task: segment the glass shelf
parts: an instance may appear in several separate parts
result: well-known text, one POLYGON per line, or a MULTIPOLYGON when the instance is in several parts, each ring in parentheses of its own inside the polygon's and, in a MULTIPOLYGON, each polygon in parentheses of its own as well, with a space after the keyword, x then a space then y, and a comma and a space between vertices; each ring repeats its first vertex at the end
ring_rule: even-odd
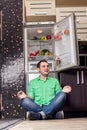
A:
POLYGON ((52 40, 42 40, 44 41, 40 40, 28 40, 27 43, 28 41, 28 46, 36 46, 34 45, 38 46, 42 45, 40 46, 48 45, 52 45, 52 40))
POLYGON ((35 56, 33 57, 28 57, 28 61, 35 61, 44 59, 47 60, 53 60, 55 58, 52 56, 35 56))

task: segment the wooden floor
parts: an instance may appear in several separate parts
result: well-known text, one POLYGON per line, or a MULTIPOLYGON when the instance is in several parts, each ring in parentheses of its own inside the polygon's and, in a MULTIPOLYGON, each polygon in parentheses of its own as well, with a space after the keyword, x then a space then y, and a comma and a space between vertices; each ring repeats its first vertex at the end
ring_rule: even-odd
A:
POLYGON ((20 123, 15 125, 16 126, 13 126, 7 130, 87 130, 87 118, 71 118, 69 119, 55 120, 45 120, 35 121, 25 120, 20 123))

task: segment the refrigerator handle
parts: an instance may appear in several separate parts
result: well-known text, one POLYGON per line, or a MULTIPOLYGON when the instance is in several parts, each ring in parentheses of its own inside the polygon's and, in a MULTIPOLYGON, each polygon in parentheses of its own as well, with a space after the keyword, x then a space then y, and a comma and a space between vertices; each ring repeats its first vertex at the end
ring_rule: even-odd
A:
POLYGON ((77 84, 80 84, 80 80, 79 71, 77 71, 77 84))

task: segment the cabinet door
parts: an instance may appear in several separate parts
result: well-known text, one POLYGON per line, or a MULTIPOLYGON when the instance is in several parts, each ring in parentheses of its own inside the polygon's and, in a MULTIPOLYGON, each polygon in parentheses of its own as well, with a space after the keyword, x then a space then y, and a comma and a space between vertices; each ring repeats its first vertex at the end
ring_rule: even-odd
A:
POLYGON ((59 71, 70 68, 70 67, 77 66, 78 64, 78 49, 77 45, 78 46, 76 38, 76 33, 75 22, 75 18, 73 14, 71 15, 70 15, 61 21, 55 24, 54 26, 53 35, 54 41, 55 59, 56 63, 55 61, 55 70, 59 71), (60 62, 57 62, 58 61, 60 62))
POLYGON ((84 101, 85 103, 84 98, 84 85, 81 84, 82 80, 81 82, 81 71, 72 69, 72 70, 65 71, 60 73, 60 81, 62 85, 62 86, 69 85, 73 88, 72 89, 71 93, 68 94, 68 99, 66 104, 68 105, 64 108, 67 108, 69 110, 84 110, 84 101))
POLYGON ((83 88, 83 100, 84 98, 83 102, 83 106, 84 110, 87 110, 87 69, 83 70, 81 70, 81 85, 83 88))
POLYGON ((26 16, 44 16, 51 15, 55 15, 55 0, 43 0, 45 1, 41 0, 40 1, 38 0, 25 0, 25 4, 26 16))
POLYGON ((83 6, 79 7, 60 7, 56 8, 56 21, 58 21, 64 18, 70 14, 71 14, 71 12, 75 14, 76 19, 77 33, 77 37, 79 41, 87 41, 87 27, 86 29, 87 25, 87 7, 81 7, 83 6))

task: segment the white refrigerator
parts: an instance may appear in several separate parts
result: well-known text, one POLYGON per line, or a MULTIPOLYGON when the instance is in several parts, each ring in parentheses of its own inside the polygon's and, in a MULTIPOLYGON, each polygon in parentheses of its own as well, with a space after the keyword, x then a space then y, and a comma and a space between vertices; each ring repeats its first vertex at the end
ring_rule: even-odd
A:
POLYGON ((76 25, 75 16, 73 13, 57 23, 51 22, 40 22, 25 23, 24 26, 24 43, 25 61, 25 66, 26 84, 26 88, 31 79, 32 79, 38 76, 39 75, 36 65, 38 61, 42 59, 46 59, 48 62, 50 66, 50 75, 57 78, 55 72, 57 72, 74 67, 79 65, 78 54, 78 44, 76 34, 76 25))

